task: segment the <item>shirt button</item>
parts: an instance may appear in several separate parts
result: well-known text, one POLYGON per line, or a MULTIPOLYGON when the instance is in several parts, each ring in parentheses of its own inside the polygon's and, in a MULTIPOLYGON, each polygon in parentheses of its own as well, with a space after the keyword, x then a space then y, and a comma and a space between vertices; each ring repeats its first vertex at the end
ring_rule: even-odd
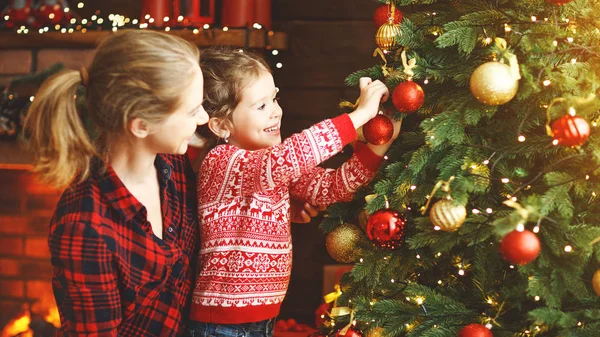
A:
POLYGON ((164 169, 163 172, 166 174, 168 174, 169 170, 168 169, 164 169))
POLYGON ((168 229, 168 232, 172 233, 174 231, 173 227, 170 226, 168 229))

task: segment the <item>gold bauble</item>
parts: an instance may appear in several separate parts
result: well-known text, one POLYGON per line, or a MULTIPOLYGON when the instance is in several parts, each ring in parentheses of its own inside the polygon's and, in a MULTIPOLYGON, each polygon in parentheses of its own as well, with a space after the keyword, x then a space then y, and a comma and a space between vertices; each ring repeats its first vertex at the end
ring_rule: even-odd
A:
POLYGON ((380 26, 376 34, 376 42, 379 48, 383 50, 387 50, 390 51, 396 49, 398 46, 395 38, 401 34, 400 24, 386 23, 380 26))
POLYGON ((376 327, 371 329, 366 333, 366 337, 385 337, 385 330, 381 327, 376 327))
POLYGON ((518 90, 519 84, 511 70, 511 66, 498 62, 494 61, 485 63, 476 68, 470 78, 470 89, 475 98, 482 103, 489 105, 501 105, 506 103, 512 99, 516 94, 518 90))
POLYGON ((467 215, 466 208, 462 205, 456 203, 450 199, 442 199, 433 205, 430 212, 430 219, 432 223, 443 231, 450 232, 458 230, 464 222, 467 215))
POLYGON ((592 285, 594 290, 599 297, 600 295, 600 269, 598 269, 595 273, 592 280, 592 285))
POLYGON ((350 263, 356 261, 360 255, 360 251, 356 245, 363 239, 363 233, 357 226, 350 224, 342 224, 326 235, 326 248, 330 256, 336 261, 344 263, 350 263))

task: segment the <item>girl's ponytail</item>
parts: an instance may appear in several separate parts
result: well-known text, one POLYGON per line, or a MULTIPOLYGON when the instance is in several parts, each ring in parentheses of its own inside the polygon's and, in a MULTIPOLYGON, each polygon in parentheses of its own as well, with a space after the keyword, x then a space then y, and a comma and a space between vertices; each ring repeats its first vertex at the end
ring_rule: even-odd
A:
POLYGON ((35 157, 35 171, 39 173, 43 181, 58 187, 65 187, 77 176, 81 180, 85 179, 90 172, 91 158, 97 155, 96 149, 87 133, 76 105, 77 93, 83 80, 81 71, 67 70, 55 75, 44 82, 35 96, 25 121, 25 127, 29 137, 29 147, 35 157))

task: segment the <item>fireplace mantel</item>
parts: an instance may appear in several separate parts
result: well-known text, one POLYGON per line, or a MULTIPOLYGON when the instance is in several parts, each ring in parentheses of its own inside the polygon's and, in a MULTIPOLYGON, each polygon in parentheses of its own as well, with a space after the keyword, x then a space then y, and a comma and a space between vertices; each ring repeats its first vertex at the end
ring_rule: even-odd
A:
MULTIPOLYGON (((261 49, 274 49, 285 50, 287 47, 287 34, 282 32, 277 32, 258 29, 235 29, 233 28, 226 30, 219 28, 212 28, 208 29, 200 29, 195 32, 191 30, 172 30, 167 33, 176 35, 196 44, 199 48, 204 48, 215 45, 230 45, 238 47, 243 47, 261 49)), ((88 31, 84 33, 79 31, 72 33, 50 32, 41 34, 36 32, 25 34, 19 34, 12 32, 0 32, 0 50, 5 49, 44 48, 93 48, 101 41, 112 33, 112 31, 88 31)))

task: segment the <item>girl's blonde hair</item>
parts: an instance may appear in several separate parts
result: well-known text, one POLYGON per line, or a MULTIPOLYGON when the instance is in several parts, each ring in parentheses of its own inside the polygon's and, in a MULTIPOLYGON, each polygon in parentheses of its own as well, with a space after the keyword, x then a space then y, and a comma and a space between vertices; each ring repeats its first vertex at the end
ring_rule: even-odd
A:
MULTIPOLYGON (((262 72, 271 73, 271 69, 261 57, 249 51, 237 48, 219 46, 208 48, 200 54, 200 66, 203 72, 204 82, 204 96, 203 106, 209 117, 214 117, 225 123, 232 123, 232 112, 241 101, 243 91, 247 86, 258 79, 262 72)), ((198 129, 198 135, 206 140, 204 151, 206 153, 219 142, 219 137, 211 132, 206 124, 198 129)))
POLYGON ((46 80, 36 94, 24 124, 30 138, 30 147, 36 159, 35 170, 40 173, 43 180, 58 187, 64 187, 77 177, 80 182, 89 176, 92 156, 106 156, 109 140, 123 140, 129 138, 128 122, 137 117, 150 124, 158 123, 179 107, 182 98, 181 93, 191 82, 198 66, 199 52, 196 46, 178 37, 159 32, 139 30, 130 30, 117 33, 105 39, 99 46, 89 69, 64 71, 46 80), (85 110, 99 135, 98 141, 92 143, 76 105, 76 97, 83 83, 85 87, 85 110))

